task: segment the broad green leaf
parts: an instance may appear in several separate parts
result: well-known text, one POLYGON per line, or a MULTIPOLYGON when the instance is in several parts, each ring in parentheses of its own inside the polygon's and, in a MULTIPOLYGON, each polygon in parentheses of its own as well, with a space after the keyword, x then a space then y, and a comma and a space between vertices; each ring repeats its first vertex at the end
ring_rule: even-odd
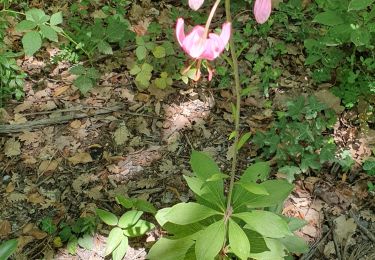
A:
POLYGON ((268 207, 277 205, 285 200, 290 193, 294 187, 293 185, 284 180, 270 180, 262 183, 259 185, 264 187, 268 191, 269 195, 258 195, 249 193, 245 189, 240 186, 236 185, 234 188, 233 197, 233 204, 234 212, 239 212, 238 210, 242 209, 245 206, 251 208, 268 207))
POLYGON ((247 260, 249 256, 250 252, 250 243, 245 233, 242 229, 234 220, 230 219, 229 220, 228 231, 229 241, 229 245, 234 254, 240 258, 241 259, 247 260))
POLYGON ((16 25, 15 29, 17 30, 15 31, 22 32, 28 31, 32 29, 33 29, 38 25, 35 22, 27 20, 24 20, 22 21, 16 25))
POLYGON ((206 179, 205 183, 209 182, 222 181, 224 179, 226 179, 230 177, 229 175, 221 173, 217 173, 213 175, 210 178, 206 179))
POLYGON ((116 199, 115 197, 117 203, 121 204, 124 208, 129 209, 127 208, 131 208, 133 207, 133 203, 132 200, 121 195, 117 196, 116 195, 116 199))
POLYGON ((164 58, 166 56, 166 52, 164 47, 160 46, 156 46, 153 50, 152 52, 155 58, 159 58, 157 59, 164 58))
POLYGON ((118 225, 121 228, 127 228, 132 226, 135 225, 142 215, 143 213, 142 211, 132 210, 125 213, 121 216, 119 220, 118 225))
POLYGON ((280 239, 281 243, 286 247, 289 252, 294 253, 300 253, 298 254, 306 253, 309 249, 309 248, 306 242, 301 238, 297 236, 293 235, 292 236, 288 236, 280 239))
POLYGON ((63 21, 63 19, 62 12, 59 12, 55 13, 51 16, 50 21, 50 25, 57 25, 62 23, 63 21))
POLYGON ((259 184, 252 182, 239 181, 234 184, 239 185, 248 191, 254 194, 261 195, 269 195, 268 190, 267 192, 266 188, 259 184))
MULTIPOLYGON (((202 152, 193 151, 191 155, 190 162, 193 171, 197 177, 203 181, 205 181, 213 175, 221 172, 217 164, 209 156, 202 152)), ((224 197, 224 190, 222 181, 218 181, 216 182, 212 182, 206 185, 210 191, 217 199, 217 201, 222 201, 223 204, 225 200, 224 197)))
POLYGON ((201 231, 207 227, 207 223, 204 222, 206 221, 201 221, 205 223, 203 223, 199 222, 187 225, 180 225, 174 224, 169 222, 163 226, 163 229, 167 231, 169 235, 170 234, 173 235, 173 239, 178 239, 190 236, 192 239, 196 239, 199 235, 201 231))
POLYGON ((117 247, 117 248, 113 250, 112 255, 112 259, 115 260, 122 260, 124 257, 127 251, 128 247, 128 237, 124 236, 123 237, 120 243, 117 247))
MULTIPOLYGON (((58 33, 62 33, 63 31, 63 29, 57 26, 53 25, 51 25, 51 28, 58 33)), ((79 49, 79 45, 78 46, 77 44, 76 49, 79 49)))
POLYGON ((94 85, 91 79, 85 76, 81 75, 73 81, 74 86, 78 88, 82 94, 86 94, 88 92, 92 89, 94 85))
POLYGON ((194 177, 184 176, 185 179, 190 189, 193 191, 197 198, 196 198, 199 203, 209 207, 214 208, 213 204, 214 205, 217 206, 220 210, 224 211, 225 207, 224 202, 221 198, 217 196, 215 196, 214 192, 213 194, 207 186, 209 186, 207 182, 204 186, 205 182, 200 179, 196 177, 194 177))
POLYGON ((106 256, 112 253, 118 246, 124 238, 123 230, 122 229, 118 227, 114 227, 110 232, 108 236, 108 238, 106 244, 105 256, 106 256))
POLYGON ((268 177, 271 170, 268 162, 258 162, 249 166, 244 172, 240 179, 241 181, 250 182, 257 182, 258 180, 263 181, 267 180, 268 177))
POLYGON ((341 15, 338 13, 334 11, 326 11, 316 15, 313 21, 321 24, 329 26, 333 26, 338 25, 344 23, 344 22, 341 15))
POLYGON ((248 132, 246 133, 242 136, 241 137, 238 142, 237 146, 237 150, 240 150, 244 144, 248 141, 251 136, 251 134, 252 133, 248 132))
POLYGON ((39 33, 34 31, 29 31, 31 32, 28 32, 23 36, 22 41, 23 47, 26 55, 31 56, 40 49, 42 45, 42 41, 41 37, 39 33))
POLYGON ((288 218, 287 221, 289 229, 293 232, 301 228, 307 224, 307 222, 305 220, 297 218, 295 218, 291 217, 293 218, 288 218))
POLYGON ((221 213, 217 211, 197 203, 191 202, 187 203, 180 203, 173 206, 164 217, 169 222, 181 225, 191 224, 202 220, 207 218, 211 216, 221 214, 221 213))
POLYGON ((195 248, 196 255, 197 259, 202 260, 211 260, 215 258, 220 251, 223 245, 226 233, 225 230, 225 224, 223 219, 222 219, 212 224, 202 231, 200 233, 196 241, 195 248))
POLYGON ((154 260, 176 260, 185 259, 185 256, 190 248, 194 245, 194 240, 193 240, 189 238, 175 239, 161 238, 153 245, 148 254, 147 259, 154 260))
POLYGON ((145 46, 138 46, 136 49, 136 55, 138 60, 140 61, 144 59, 145 59, 146 55, 147 57, 147 52, 148 52, 145 46))
POLYGON ((292 234, 285 220, 279 216, 271 212, 258 210, 252 210, 254 211, 233 214, 233 217, 239 218, 245 222, 246 224, 245 228, 253 230, 266 237, 275 238, 279 238, 287 236, 292 234))
POLYGON ((76 236, 74 235, 72 235, 69 239, 69 240, 67 244, 67 249, 69 253, 70 254, 75 255, 78 247, 78 240, 76 236))
POLYGON ((118 224, 118 220, 117 216, 110 212, 100 209, 96 209, 96 213, 102 221, 108 225, 113 226, 117 225, 118 224))
POLYGON ((249 241, 251 246, 250 248, 251 253, 258 253, 262 252, 267 251, 269 250, 265 242, 264 237, 260 234, 252 230, 247 229, 243 229, 249 241))
POLYGON ((147 221, 141 219, 133 226, 124 230, 124 234, 129 237, 134 237, 141 236, 155 227, 155 225, 147 221))
POLYGON ((361 10, 365 9, 372 4, 375 0, 351 0, 348 7, 348 11, 357 10, 361 10))
POLYGON ((263 260, 270 260, 268 259, 277 260, 283 260, 286 255, 285 251, 285 247, 279 240, 275 239, 268 238, 264 238, 264 240, 269 250, 270 251, 265 251, 258 253, 251 253, 250 256, 252 259, 263 260))
POLYGON ((43 36, 44 37, 52 41, 57 42, 58 42, 58 36, 55 30, 54 30, 49 26, 44 25, 40 25, 40 30, 43 36))
POLYGON ((83 236, 78 239, 78 243, 81 247, 86 249, 88 250, 92 250, 94 246, 94 237, 92 235, 88 234, 84 234, 83 236))
POLYGON ((3 260, 3 259, 5 260, 7 259, 16 251, 18 242, 16 239, 11 239, 13 240, 8 240, 0 244, 0 259, 3 260))

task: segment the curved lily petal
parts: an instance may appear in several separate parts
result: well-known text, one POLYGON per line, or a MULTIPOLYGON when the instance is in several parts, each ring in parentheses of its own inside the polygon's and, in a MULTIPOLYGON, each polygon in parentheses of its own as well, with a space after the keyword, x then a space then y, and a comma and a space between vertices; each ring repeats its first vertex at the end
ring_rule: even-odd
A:
POLYGON ((231 25, 232 24, 228 23, 223 24, 221 35, 219 37, 217 34, 211 33, 209 34, 208 39, 206 43, 205 50, 201 56, 200 58, 202 59, 213 60, 217 58, 224 50, 230 38, 231 30, 231 25))
POLYGON ((184 20, 181 18, 180 17, 177 21, 176 28, 176 36, 178 41, 181 47, 183 44, 183 42, 185 38, 184 25, 184 20))
POLYGON ((255 0, 254 9, 254 14, 256 21, 260 24, 261 24, 265 23, 268 19, 271 13, 272 5, 272 0, 255 0))
POLYGON ((190 8, 196 11, 197 10, 203 5, 204 1, 205 0, 189 0, 189 4, 190 8))
POLYGON ((191 32, 187 35, 183 42, 182 46, 185 52, 189 54, 192 58, 198 58, 201 56, 205 49, 205 45, 207 41, 204 36, 204 27, 200 26, 195 26, 191 32))

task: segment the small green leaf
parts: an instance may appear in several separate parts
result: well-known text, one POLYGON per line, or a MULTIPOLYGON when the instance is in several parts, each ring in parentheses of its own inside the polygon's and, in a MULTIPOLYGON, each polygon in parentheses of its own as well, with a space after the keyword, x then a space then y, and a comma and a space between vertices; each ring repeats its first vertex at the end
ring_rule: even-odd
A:
POLYGON ((136 49, 136 55, 138 60, 140 61, 144 59, 145 59, 145 56, 146 58, 148 52, 145 46, 138 46, 136 49))
POLYGON ((207 218, 211 216, 221 214, 221 213, 217 211, 202 205, 192 202, 188 202, 190 203, 180 203, 173 206, 165 216, 165 217, 168 221, 169 222, 181 225, 184 225, 194 223, 207 218))
POLYGON ((115 260, 122 260, 124 257, 127 251, 128 247, 128 237, 124 236, 123 237, 120 243, 116 249, 112 252, 112 259, 115 260))
POLYGON ((38 25, 35 22, 27 20, 24 20, 22 21, 16 25, 15 29, 19 32, 23 32, 28 31, 33 29, 38 25))
POLYGON ((252 182, 239 181, 239 182, 234 183, 238 185, 239 185, 248 191, 254 194, 263 195, 269 195, 269 194, 265 187, 260 185, 260 184, 252 182))
POLYGON ((76 253, 76 251, 78 247, 78 240, 76 236, 74 235, 72 235, 69 239, 68 243, 67 244, 67 249, 69 253, 70 254, 75 255, 76 253))
POLYGON ((106 248, 105 252, 105 256, 106 256, 112 253, 115 248, 119 246, 124 237, 123 231, 122 229, 118 227, 114 227, 110 232, 108 236, 106 248))
POLYGON ((78 239, 78 244, 82 247, 88 250, 92 250, 94 246, 94 237, 92 235, 88 234, 84 234, 83 236, 78 239))
POLYGON ((16 239, 11 239, 13 240, 8 240, 0 244, 0 259, 5 260, 7 259, 16 251, 18 242, 16 239))
POLYGON ((206 179, 205 183, 206 182, 213 182, 218 181, 229 178, 230 176, 226 174, 221 173, 217 173, 213 175, 210 178, 206 179))
POLYGON ((141 219, 133 226, 122 231, 125 233, 123 234, 129 237, 136 237, 141 236, 155 227, 155 225, 147 221, 141 219))
POLYGON ((246 133, 242 136, 241 137, 239 141, 238 142, 237 146, 237 150, 240 150, 244 144, 248 141, 251 136, 251 134, 252 133, 248 132, 246 133))
POLYGON ((29 10, 25 13, 26 17, 27 20, 37 22, 35 23, 40 24, 41 20, 46 16, 44 11, 40 9, 39 9, 34 8, 29 10))
POLYGON ((40 30, 43 36, 44 37, 52 41, 57 42, 58 42, 58 36, 55 30, 54 30, 49 26, 44 25, 40 25, 40 30))
POLYGON ((197 259, 203 260, 206 259, 214 259, 220 251, 223 245, 225 237, 225 227, 224 220, 222 219, 212 224, 202 231, 196 241, 195 250, 197 259))
POLYGON ((23 47, 26 55, 31 56, 35 53, 40 49, 42 45, 42 41, 41 37, 39 33, 34 31, 29 31, 31 32, 28 32, 23 36, 22 41, 23 47))
POLYGON ((356 11, 365 9, 372 4, 375 0, 351 0, 348 7, 348 11, 356 10, 356 11))
POLYGON ((236 131, 232 131, 229 137, 228 136, 228 140, 230 140, 234 138, 237 134, 237 132, 236 131))
POLYGON ((151 203, 142 199, 133 199, 133 204, 135 209, 153 214, 155 214, 157 210, 156 209, 151 203))
POLYGON ((166 56, 166 52, 164 47, 160 46, 156 46, 153 50, 152 52, 155 58, 159 58, 157 59, 164 58, 166 56))
POLYGON ((294 175, 300 174, 302 172, 300 168, 295 166, 284 166, 278 170, 279 173, 284 174, 287 180, 291 183, 293 182, 295 178, 294 175))
POLYGON ((103 40, 99 42, 97 46, 99 51, 104 54, 109 55, 113 54, 113 52, 112 48, 110 44, 103 40))
POLYGON ((84 66, 80 64, 75 66, 71 68, 70 68, 69 72, 72 74, 77 75, 82 75, 86 73, 86 70, 84 66))
POLYGON ((53 14, 50 19, 50 25, 57 25, 62 23, 63 21, 63 19, 62 12, 58 12, 54 14, 53 14))
POLYGON ((266 237, 273 238, 281 238, 292 234, 288 227, 287 223, 279 216, 271 212, 258 210, 253 210, 254 211, 234 214, 233 213, 233 217, 237 217, 244 221, 247 225, 244 227, 255 231, 266 237))
POLYGON ((110 212, 100 209, 96 209, 96 213, 102 221, 108 225, 113 226, 117 225, 118 224, 118 220, 117 216, 110 212))
POLYGON ((234 220, 230 219, 229 220, 228 233, 229 241, 229 245, 234 254, 240 258, 241 259, 246 260, 249 258, 250 250, 250 244, 248 239, 245 233, 242 229, 234 220))
POLYGON ((73 82, 74 86, 78 88, 82 94, 86 94, 88 92, 92 89, 94 85, 92 80, 88 77, 83 75, 78 76, 73 82))
POLYGON ((133 203, 132 200, 121 195, 117 196, 116 195, 116 199, 115 197, 117 203, 121 204, 124 208, 128 209, 133 207, 133 203))
MULTIPOLYGON (((58 33, 62 33, 63 31, 63 29, 57 26, 53 25, 51 25, 51 28, 58 33)), ((77 44, 76 48, 79 49, 77 44)))
POLYGON ((316 15, 313 21, 321 24, 329 26, 333 26, 341 24, 344 22, 341 15, 338 13, 334 11, 326 11, 316 15))
POLYGON ((132 210, 125 213, 121 216, 119 220, 118 225, 121 228, 128 228, 136 224, 138 220, 139 220, 143 213, 142 211, 132 210))

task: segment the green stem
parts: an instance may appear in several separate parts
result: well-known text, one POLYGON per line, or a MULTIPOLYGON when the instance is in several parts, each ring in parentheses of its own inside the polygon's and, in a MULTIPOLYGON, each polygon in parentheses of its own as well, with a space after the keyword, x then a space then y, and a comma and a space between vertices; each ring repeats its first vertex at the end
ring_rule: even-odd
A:
POLYGON ((2 9, 4 10, 0 10, 0 13, 4 12, 8 13, 12 13, 21 15, 25 16, 25 13, 20 12, 6 9, 2 9))
POLYGON ((221 0, 216 0, 216 1, 213 6, 210 12, 209 16, 205 25, 204 38, 207 38, 209 30, 209 27, 211 23, 213 17, 219 4, 221 0))
MULTIPOLYGON (((234 149, 233 154, 232 165, 230 175, 230 181, 227 202, 226 212, 231 212, 231 208, 232 196, 234 184, 238 157, 237 158, 238 153, 237 148, 239 139, 240 117, 241 93, 240 77, 239 76, 238 61, 234 42, 233 37, 231 37, 229 43, 232 61, 232 68, 233 70, 235 83, 233 89, 233 94, 236 98, 236 106, 234 118, 235 124, 235 134, 236 132, 233 148, 234 149)), ((227 20, 229 22, 232 24, 232 32, 233 30, 233 26, 231 14, 230 4, 230 0, 225 0, 225 8, 227 20)))

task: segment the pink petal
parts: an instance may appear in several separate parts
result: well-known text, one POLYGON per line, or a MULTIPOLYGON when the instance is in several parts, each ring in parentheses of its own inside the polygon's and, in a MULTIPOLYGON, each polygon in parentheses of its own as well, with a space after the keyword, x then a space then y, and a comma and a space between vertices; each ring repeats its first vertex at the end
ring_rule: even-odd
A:
POLYGON ((230 38, 231 32, 231 25, 232 24, 228 23, 223 24, 221 35, 219 37, 217 34, 211 33, 209 35, 206 44, 204 53, 202 54, 200 58, 209 60, 213 60, 217 58, 224 50, 230 38))
POLYGON ((185 38, 184 26, 184 22, 183 18, 179 18, 177 21, 176 28, 176 36, 178 41, 181 47, 182 45, 183 47, 183 42, 185 38))
POLYGON ((272 0, 255 0, 254 9, 254 14, 256 21, 260 24, 261 24, 265 23, 268 19, 271 13, 272 5, 272 0))
POLYGON ((204 2, 204 0, 189 0, 189 4, 190 8, 196 11, 197 10, 201 7, 204 2))
POLYGON ((204 37, 204 30, 205 30, 203 26, 195 26, 191 32, 187 35, 183 42, 182 46, 186 53, 187 53, 193 58, 199 58, 204 51, 205 49, 205 45, 207 40, 204 37))

